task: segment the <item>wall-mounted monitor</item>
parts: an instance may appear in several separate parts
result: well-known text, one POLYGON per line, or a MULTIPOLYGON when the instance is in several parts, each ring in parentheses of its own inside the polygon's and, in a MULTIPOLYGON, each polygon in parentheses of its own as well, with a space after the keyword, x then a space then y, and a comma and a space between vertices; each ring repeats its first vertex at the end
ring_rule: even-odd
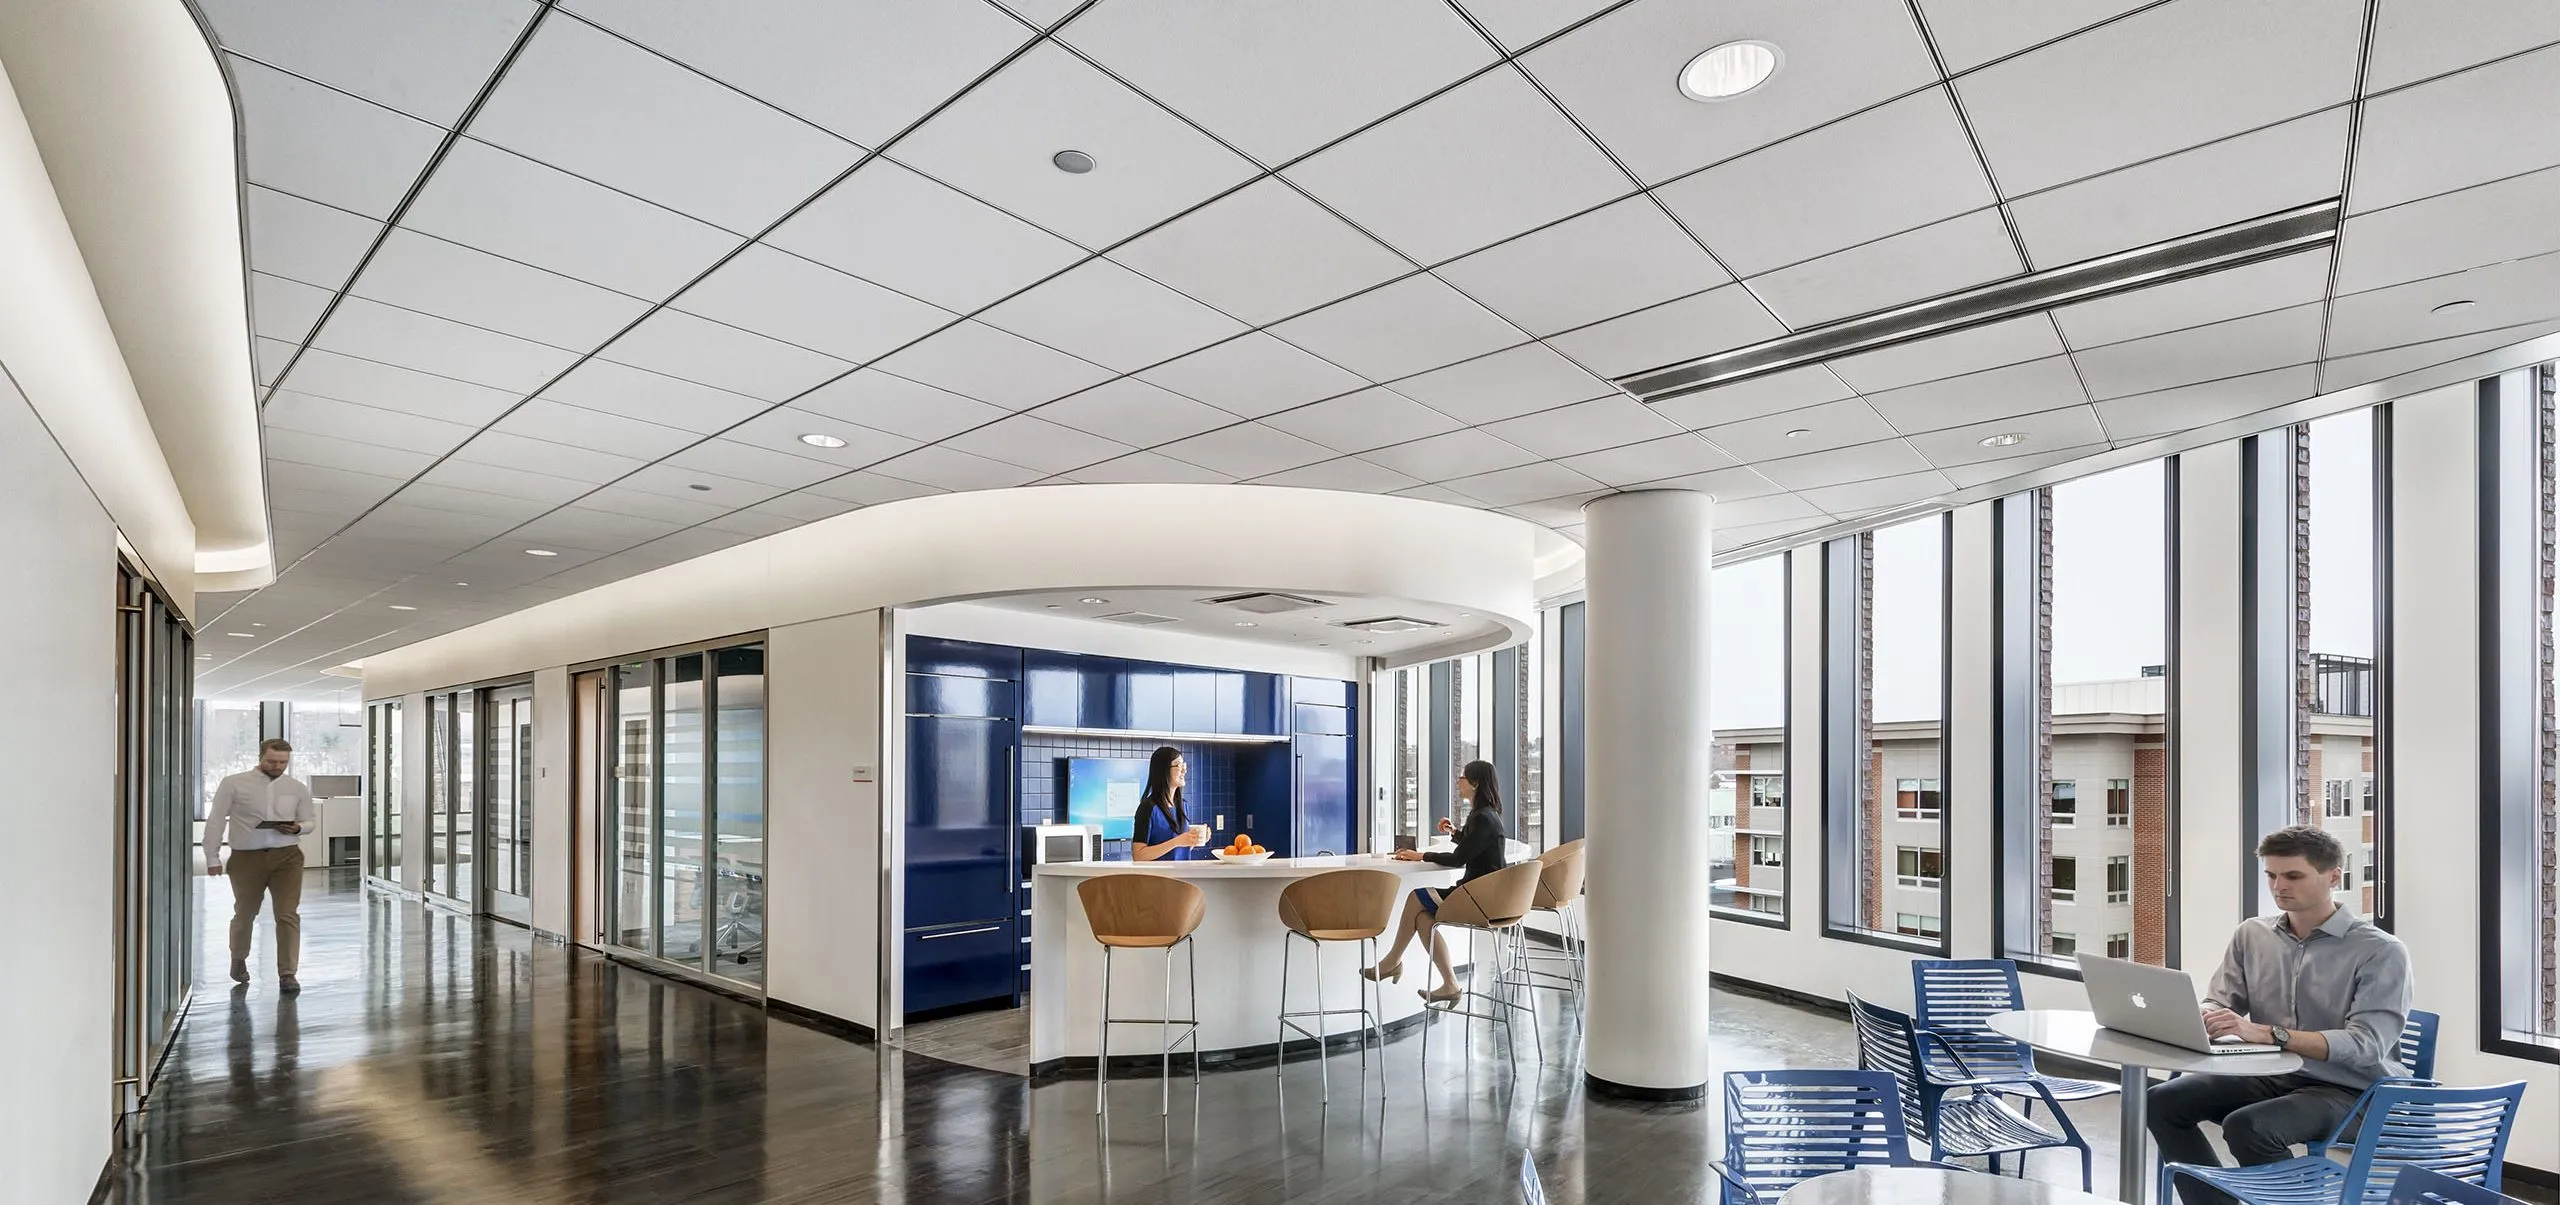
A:
POLYGON ((1133 836, 1135 818, 1149 763, 1144 759, 1079 758, 1067 760, 1067 824, 1097 826, 1105 840, 1127 840, 1133 836))

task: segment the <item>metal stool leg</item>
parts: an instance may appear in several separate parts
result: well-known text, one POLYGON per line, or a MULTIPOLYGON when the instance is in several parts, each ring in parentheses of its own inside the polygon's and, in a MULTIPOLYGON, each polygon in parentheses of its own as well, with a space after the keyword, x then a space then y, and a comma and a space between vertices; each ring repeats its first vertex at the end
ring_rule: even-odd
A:
POLYGON ((1283 931, 1283 963, 1281 969, 1281 981, 1276 1021, 1275 1052, 1275 1077, 1285 1080, 1285 1048, 1288 1025, 1288 1001, 1289 973, 1293 941, 1297 934, 1293 931, 1283 931))
POLYGON ((1097 1059, 1096 1114, 1104 1113, 1106 1100, 1108 1047, 1110 1028, 1111 946, 1102 946, 1104 955, 1103 992, 1103 1003, 1097 1059))

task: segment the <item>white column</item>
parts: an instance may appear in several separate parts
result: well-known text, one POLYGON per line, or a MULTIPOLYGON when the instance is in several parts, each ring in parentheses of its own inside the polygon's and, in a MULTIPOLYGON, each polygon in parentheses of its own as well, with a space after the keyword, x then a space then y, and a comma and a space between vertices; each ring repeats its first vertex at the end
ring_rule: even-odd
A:
POLYGON ((1714 780, 1710 703, 1711 498, 1683 491, 1647 491, 1603 497, 1586 507, 1586 752, 1589 964, 1586 1069, 1593 1090, 1655 1099, 1702 1096, 1708 1077, 1710 791, 1714 780))

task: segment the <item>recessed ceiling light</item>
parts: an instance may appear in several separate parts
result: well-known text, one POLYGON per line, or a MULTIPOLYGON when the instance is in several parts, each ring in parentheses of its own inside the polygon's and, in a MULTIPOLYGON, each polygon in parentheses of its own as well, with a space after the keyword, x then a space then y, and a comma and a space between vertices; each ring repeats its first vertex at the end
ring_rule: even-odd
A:
POLYGON ((526 555, 538 557, 555 557, 559 555, 556 551, 537 548, 530 548, 525 550, 526 555))
POLYGON ((453 583, 454 586, 460 588, 468 588, 470 584, 469 582, 457 582, 453 583))
POLYGON ((2432 308, 2431 313, 2442 314, 2458 312, 2472 308, 2477 304, 2475 300, 2465 299, 2459 299, 2440 304, 2432 308))
POLYGON ((1254 628, 1259 627, 1257 623, 1253 621, 1237 621, 1234 626, 1241 628, 1254 628))
POLYGON ((390 604, 389 609, 397 611, 416 611, 418 608, 412 605, 396 604, 390 604))
POLYGON ((254 639, 258 638, 253 633, 241 632, 232 632, 227 634, 233 637, 254 639))
POLYGON ((255 628, 262 628, 268 626, 261 622, 251 622, 248 626, 255 628))
POLYGON ((1053 165, 1060 170, 1069 174, 1085 174, 1091 172, 1096 165, 1095 159, 1089 154, 1079 150, 1067 149, 1056 152, 1052 158, 1053 165))
POLYGON ((690 484, 688 488, 695 491, 708 492, 713 488, 706 484, 695 483, 690 484))
POLYGON ((1810 437, 1813 433, 1810 429, 1798 428, 1785 432, 1786 437, 1792 439, 1798 439, 1810 437))
POLYGON ((1997 434, 1985 437, 1979 441, 1981 446, 1995 448, 2012 446, 2025 442, 2028 437, 2022 433, 2011 432, 1997 434))
POLYGON ((1712 47, 1689 61, 1681 71, 1678 81, 1680 90, 1693 100, 1711 102, 1733 98, 1754 90, 1772 77, 1782 64, 1783 56, 1774 44, 1753 40, 1740 40, 1712 47))
POLYGON ((828 449, 839 449, 847 446, 847 441, 835 436, 819 433, 809 433, 798 436, 799 441, 810 446, 828 449))
POLYGON ((1107 604, 1109 600, 1100 597, 1088 596, 1079 600, 1082 604, 1091 605, 1100 605, 1107 604))

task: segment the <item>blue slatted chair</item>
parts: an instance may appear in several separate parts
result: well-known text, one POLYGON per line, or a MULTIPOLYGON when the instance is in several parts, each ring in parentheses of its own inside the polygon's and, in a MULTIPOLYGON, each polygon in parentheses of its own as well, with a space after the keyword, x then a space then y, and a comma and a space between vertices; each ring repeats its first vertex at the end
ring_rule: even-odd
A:
POLYGON ((2423 1167, 2403 1167, 2394 1177, 2388 1205, 2523 1205, 2517 1199, 2487 1188, 2466 1182, 2423 1167))
POLYGON ((2406 1077, 2384 1077, 2368 1087, 2350 1111, 2346 1123, 2339 1128, 2344 1140, 2336 1143, 2333 1149, 2350 1149, 2359 1119, 2366 1113, 2376 1087, 2399 1085, 2440 1086, 2434 1076, 2436 1037, 2441 1022, 2438 1014, 2421 1010, 2411 1010, 2396 1048, 2396 1060, 2411 1073, 2406 1077))
POLYGON ((1725 1158, 1710 1164, 1722 1182, 1722 1205, 1768 1205, 1797 1184, 1822 1175, 1869 1166, 1910 1167, 1937 1166, 1913 1157, 1902 1099, 1892 1076, 1884 1072, 1828 1069, 1727 1072, 1724 1078, 1725 1158))
MULTIPOLYGON (((2170 1203, 2176 1178, 2184 1176, 2218 1188, 2248 1205, 2384 1205, 2399 1171, 2416 1166, 2495 1191, 2499 1187, 2503 1156, 2526 1085, 2521 1081, 2484 1088, 2447 1088, 2402 1084, 2378 1086, 2372 1092, 2366 1125, 2355 1139, 2351 1159, 2342 1166, 2315 1146, 2312 1154, 2271 1164, 2236 1168, 2170 1163, 2161 1168, 2159 1200, 2170 1203)), ((2338 1144, 2348 1123, 2344 1123, 2324 1146, 2338 1144)))
MULTIPOLYGON (((2051 1098, 2061 1101, 2085 1100, 2120 1093, 2119 1084, 2043 1074, 2036 1070, 2032 1047, 1991 1031, 1986 1020, 1994 1014, 2026 1008, 2015 962, 2004 959, 1927 959, 1912 962, 1915 1007, 1914 1021, 1920 1028, 1937 1034, 1945 1048, 1959 1054, 1976 1075, 2030 1079, 2042 1085, 2051 1098)), ((2004 1094, 2021 1099, 2030 1118, 2037 1095, 2021 1085, 2003 1089, 2004 1094)))
POLYGON ((1976 1074, 1964 1057, 1948 1047, 1932 1032, 1917 1029, 1907 1014, 1868 1003, 1853 994, 1849 997, 1863 1068, 1892 1073, 1901 1092, 1907 1128, 1928 1140, 1931 1160, 1980 1157, 1988 1160, 1990 1170, 1997 1175, 2001 1155, 2017 1154, 2023 1176, 2026 1151, 2067 1146, 2079 1150, 2085 1191, 2091 1187, 2091 1150, 2057 1100, 2035 1079, 1976 1074), (2049 1106, 2062 1130, 2059 1134, 2007 1107, 2001 1095, 2012 1087, 2030 1092, 2049 1106))

